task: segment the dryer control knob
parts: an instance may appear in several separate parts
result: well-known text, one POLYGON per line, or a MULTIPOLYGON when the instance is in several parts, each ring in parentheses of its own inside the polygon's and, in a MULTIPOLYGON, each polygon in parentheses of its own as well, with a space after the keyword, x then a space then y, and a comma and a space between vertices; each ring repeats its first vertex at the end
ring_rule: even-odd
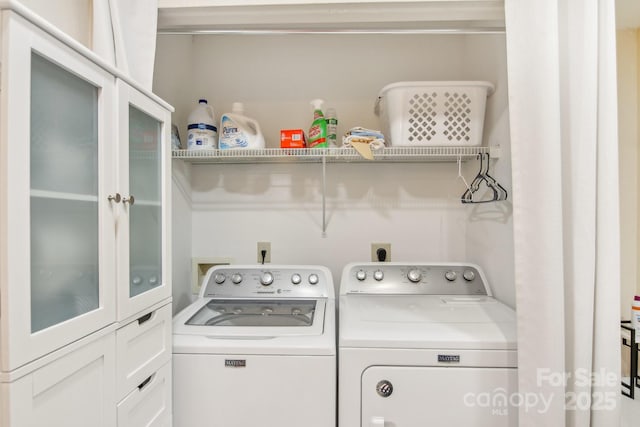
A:
POLYGON ((310 276, 309 274, 308 280, 311 285, 315 285, 318 284, 319 280, 319 278, 317 274, 311 274, 310 276))
POLYGON ((473 270, 465 270, 463 273, 463 277, 466 281, 470 282, 474 280, 475 278, 475 274, 473 270))
POLYGON ((272 284, 274 280, 274 277, 272 273, 268 272, 264 272, 261 277, 260 280, 261 284, 264 286, 268 286, 272 284))
POLYGON ((237 285, 241 283, 243 279, 242 275, 239 273, 234 273, 231 277, 232 282, 237 285))
POLYGON ((291 277, 291 281, 294 285, 298 285, 300 284, 302 279, 300 274, 296 273, 294 273, 291 277))
POLYGON ((376 271, 375 271, 373 276, 376 281, 379 281, 383 280, 384 276, 384 274, 382 270, 378 270, 376 271))
POLYGON ((417 269, 412 269, 407 273, 407 277, 411 282, 416 283, 420 282, 422 276, 421 272, 417 269))
POLYGON ((391 382, 387 380, 382 380, 377 383, 376 388, 377 393, 381 396, 386 398, 390 396, 393 392, 393 386, 391 382))
POLYGON ((358 272, 357 270, 356 276, 357 280, 362 281, 364 281, 366 278, 366 272, 363 270, 359 270, 358 272))
POLYGON ((455 271, 451 270, 445 272, 445 277, 447 281, 452 282, 456 280, 457 278, 457 274, 455 271))
POLYGON ((214 276, 214 279, 215 283, 219 284, 223 284, 225 282, 226 278, 224 274, 218 273, 214 276))

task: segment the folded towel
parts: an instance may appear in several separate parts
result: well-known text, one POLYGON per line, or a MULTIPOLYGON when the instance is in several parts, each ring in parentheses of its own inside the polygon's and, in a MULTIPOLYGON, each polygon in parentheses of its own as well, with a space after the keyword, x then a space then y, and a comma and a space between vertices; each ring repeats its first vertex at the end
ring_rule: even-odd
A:
POLYGON ((356 127, 351 129, 346 133, 349 135, 353 135, 367 137, 373 137, 377 139, 384 139, 384 136, 380 131, 368 129, 360 127, 356 127))
POLYGON ((351 142, 364 143, 368 143, 371 149, 379 149, 385 147, 384 135, 379 131, 367 129, 360 127, 355 127, 348 131, 342 138, 343 143, 343 147, 347 147, 352 146, 351 142))

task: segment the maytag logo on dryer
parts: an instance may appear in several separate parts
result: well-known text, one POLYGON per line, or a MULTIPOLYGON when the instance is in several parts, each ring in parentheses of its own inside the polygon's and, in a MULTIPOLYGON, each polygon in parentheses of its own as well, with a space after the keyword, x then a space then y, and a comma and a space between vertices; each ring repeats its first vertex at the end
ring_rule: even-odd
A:
POLYGON ((460 363, 460 355, 444 354, 438 354, 438 362, 451 363, 460 363))
POLYGON ((242 367, 246 367, 246 360, 244 359, 225 359, 225 367, 232 367, 237 368, 242 367))

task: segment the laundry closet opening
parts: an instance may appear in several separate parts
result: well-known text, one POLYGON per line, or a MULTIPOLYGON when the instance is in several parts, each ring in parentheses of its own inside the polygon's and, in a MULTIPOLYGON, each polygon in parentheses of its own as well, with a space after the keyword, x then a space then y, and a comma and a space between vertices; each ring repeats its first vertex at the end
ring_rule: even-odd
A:
MULTIPOLYGON (((370 260, 371 242, 390 242, 393 260, 471 261, 483 266, 497 298, 513 307, 515 303, 511 201, 473 205, 460 203, 465 188, 456 160, 445 162, 339 162, 335 163, 267 162, 200 164, 174 159, 173 217, 174 303, 176 311, 186 306, 191 298, 191 258, 222 259, 244 264, 256 261, 256 242, 271 242, 271 263, 326 265, 332 271, 336 285, 345 263, 370 260), (326 205, 326 232, 323 236, 323 201, 326 205)), ((258 26, 260 8, 246 6, 247 14, 225 25, 217 21, 207 26, 204 16, 195 26, 179 31, 180 9, 161 9, 153 91, 176 107, 173 119, 185 147, 188 116, 200 98, 206 98, 218 116, 231 110, 233 102, 243 102, 246 114, 259 122, 268 148, 280 148, 280 129, 308 129, 312 119, 311 99, 321 98, 338 113, 338 138, 354 126, 380 130, 380 119, 373 111, 380 89, 391 83, 405 81, 489 81, 496 89, 487 99, 482 146, 499 147, 500 156, 490 160, 490 173, 510 192, 511 178, 506 51, 505 35, 494 21, 481 27, 479 19, 449 21, 446 15, 422 28, 392 21, 400 12, 356 32, 339 22, 326 23, 321 13, 315 25, 304 21, 294 29, 290 22, 282 32, 275 26, 258 26), (473 21, 476 28, 460 32, 460 27, 473 21), (216 30, 210 35, 197 32, 195 28, 216 30)), ((479 162, 474 158, 462 162, 460 171, 469 183, 478 172, 479 162)))

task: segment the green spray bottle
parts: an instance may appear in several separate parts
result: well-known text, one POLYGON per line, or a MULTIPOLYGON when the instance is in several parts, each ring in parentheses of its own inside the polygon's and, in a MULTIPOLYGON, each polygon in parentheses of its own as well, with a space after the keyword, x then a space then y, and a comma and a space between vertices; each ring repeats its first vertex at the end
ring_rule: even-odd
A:
POLYGON ((309 130, 307 138, 307 146, 310 148, 319 148, 328 147, 327 136, 327 124, 322 109, 324 101, 321 99, 315 99, 310 102, 313 108, 313 121, 309 130))

